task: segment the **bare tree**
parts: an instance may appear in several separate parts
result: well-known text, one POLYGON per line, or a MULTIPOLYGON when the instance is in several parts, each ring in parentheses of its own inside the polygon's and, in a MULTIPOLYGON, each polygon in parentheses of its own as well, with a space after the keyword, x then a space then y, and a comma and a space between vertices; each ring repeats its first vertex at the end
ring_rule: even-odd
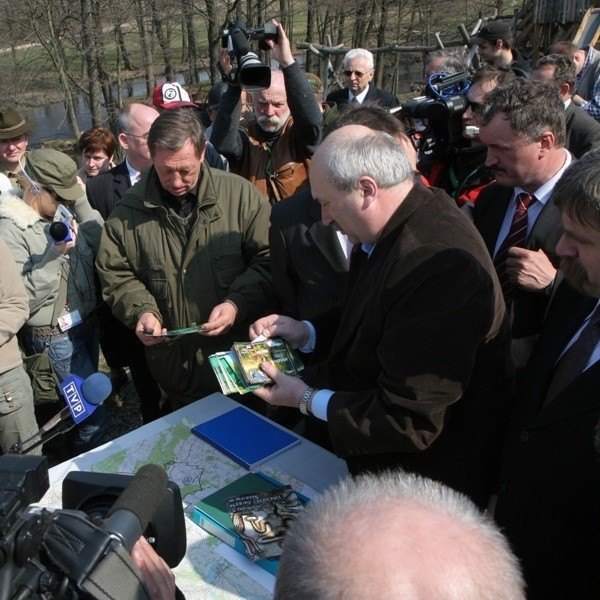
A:
POLYGON ((142 52, 142 58, 145 72, 147 96, 151 98, 155 84, 155 80, 153 58, 153 51, 150 36, 146 26, 146 7, 145 0, 135 0, 135 15, 140 36, 140 41, 142 52))

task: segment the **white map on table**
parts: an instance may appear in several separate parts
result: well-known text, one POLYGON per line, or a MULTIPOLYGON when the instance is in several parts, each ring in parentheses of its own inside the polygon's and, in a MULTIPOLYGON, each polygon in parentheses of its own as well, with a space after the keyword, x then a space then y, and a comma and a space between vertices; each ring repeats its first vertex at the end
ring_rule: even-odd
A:
MULTIPOLYGON (((195 502, 247 473, 245 469, 190 432, 195 423, 185 418, 178 423, 160 432, 133 443, 89 465, 87 469, 95 472, 133 474, 147 462, 162 465, 166 470, 170 479, 179 485, 186 512, 190 516, 195 502)), ((175 570, 177 584, 189 600, 203 599, 228 600, 240 598, 262 600, 271 598, 272 592, 238 569, 216 551, 219 541, 196 525, 190 519, 186 519, 188 549, 185 557, 175 570)), ((265 473, 309 496, 314 497, 315 492, 294 478, 272 468, 263 468, 265 473)), ((60 484, 51 486, 42 503, 47 506, 60 506, 60 484)), ((271 585, 275 580, 270 574, 267 579, 271 585)))

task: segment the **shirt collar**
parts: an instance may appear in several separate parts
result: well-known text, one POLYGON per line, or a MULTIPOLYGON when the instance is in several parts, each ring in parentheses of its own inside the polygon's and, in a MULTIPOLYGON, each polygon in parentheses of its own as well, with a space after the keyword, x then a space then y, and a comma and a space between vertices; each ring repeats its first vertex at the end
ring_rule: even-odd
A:
MULTIPOLYGON (((572 161, 572 155, 567 150, 563 148, 565 155, 565 161, 559 170, 555 173, 553 177, 548 180, 533 193, 537 201, 541 202, 544 206, 546 204, 550 196, 555 185, 572 161)), ((513 198, 515 198, 521 193, 527 193, 521 187, 516 187, 514 190, 513 198)))
POLYGON ((369 85, 367 85, 367 86, 363 91, 356 95, 348 89, 348 98, 349 102, 352 102, 353 98, 356 98, 361 105, 364 101, 367 94, 369 90, 369 85))

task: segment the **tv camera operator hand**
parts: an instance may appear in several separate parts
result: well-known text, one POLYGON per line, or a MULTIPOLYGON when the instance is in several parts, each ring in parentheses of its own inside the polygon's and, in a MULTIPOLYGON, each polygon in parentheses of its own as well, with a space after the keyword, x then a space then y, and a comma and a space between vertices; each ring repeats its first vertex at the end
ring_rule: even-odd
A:
POLYGON ((131 555, 134 562, 142 574, 152 600, 172 600, 175 596, 176 592, 175 577, 173 572, 166 563, 157 553, 144 536, 141 536, 132 548, 131 555))
POLYGON ((271 49, 273 53, 273 57, 278 61, 282 68, 289 67, 295 60, 292 53, 289 39, 281 23, 277 22, 274 18, 270 22, 277 27, 277 38, 274 40, 270 38, 266 38, 264 41, 271 49))

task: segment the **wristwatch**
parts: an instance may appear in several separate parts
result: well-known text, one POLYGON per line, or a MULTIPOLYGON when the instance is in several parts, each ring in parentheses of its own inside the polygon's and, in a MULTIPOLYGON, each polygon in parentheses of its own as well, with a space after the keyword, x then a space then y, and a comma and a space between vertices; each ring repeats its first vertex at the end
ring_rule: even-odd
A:
POLYGON ((299 409, 302 414, 306 416, 310 414, 308 409, 308 405, 312 397, 316 391, 313 387, 308 387, 303 393, 300 399, 299 405, 299 409))

